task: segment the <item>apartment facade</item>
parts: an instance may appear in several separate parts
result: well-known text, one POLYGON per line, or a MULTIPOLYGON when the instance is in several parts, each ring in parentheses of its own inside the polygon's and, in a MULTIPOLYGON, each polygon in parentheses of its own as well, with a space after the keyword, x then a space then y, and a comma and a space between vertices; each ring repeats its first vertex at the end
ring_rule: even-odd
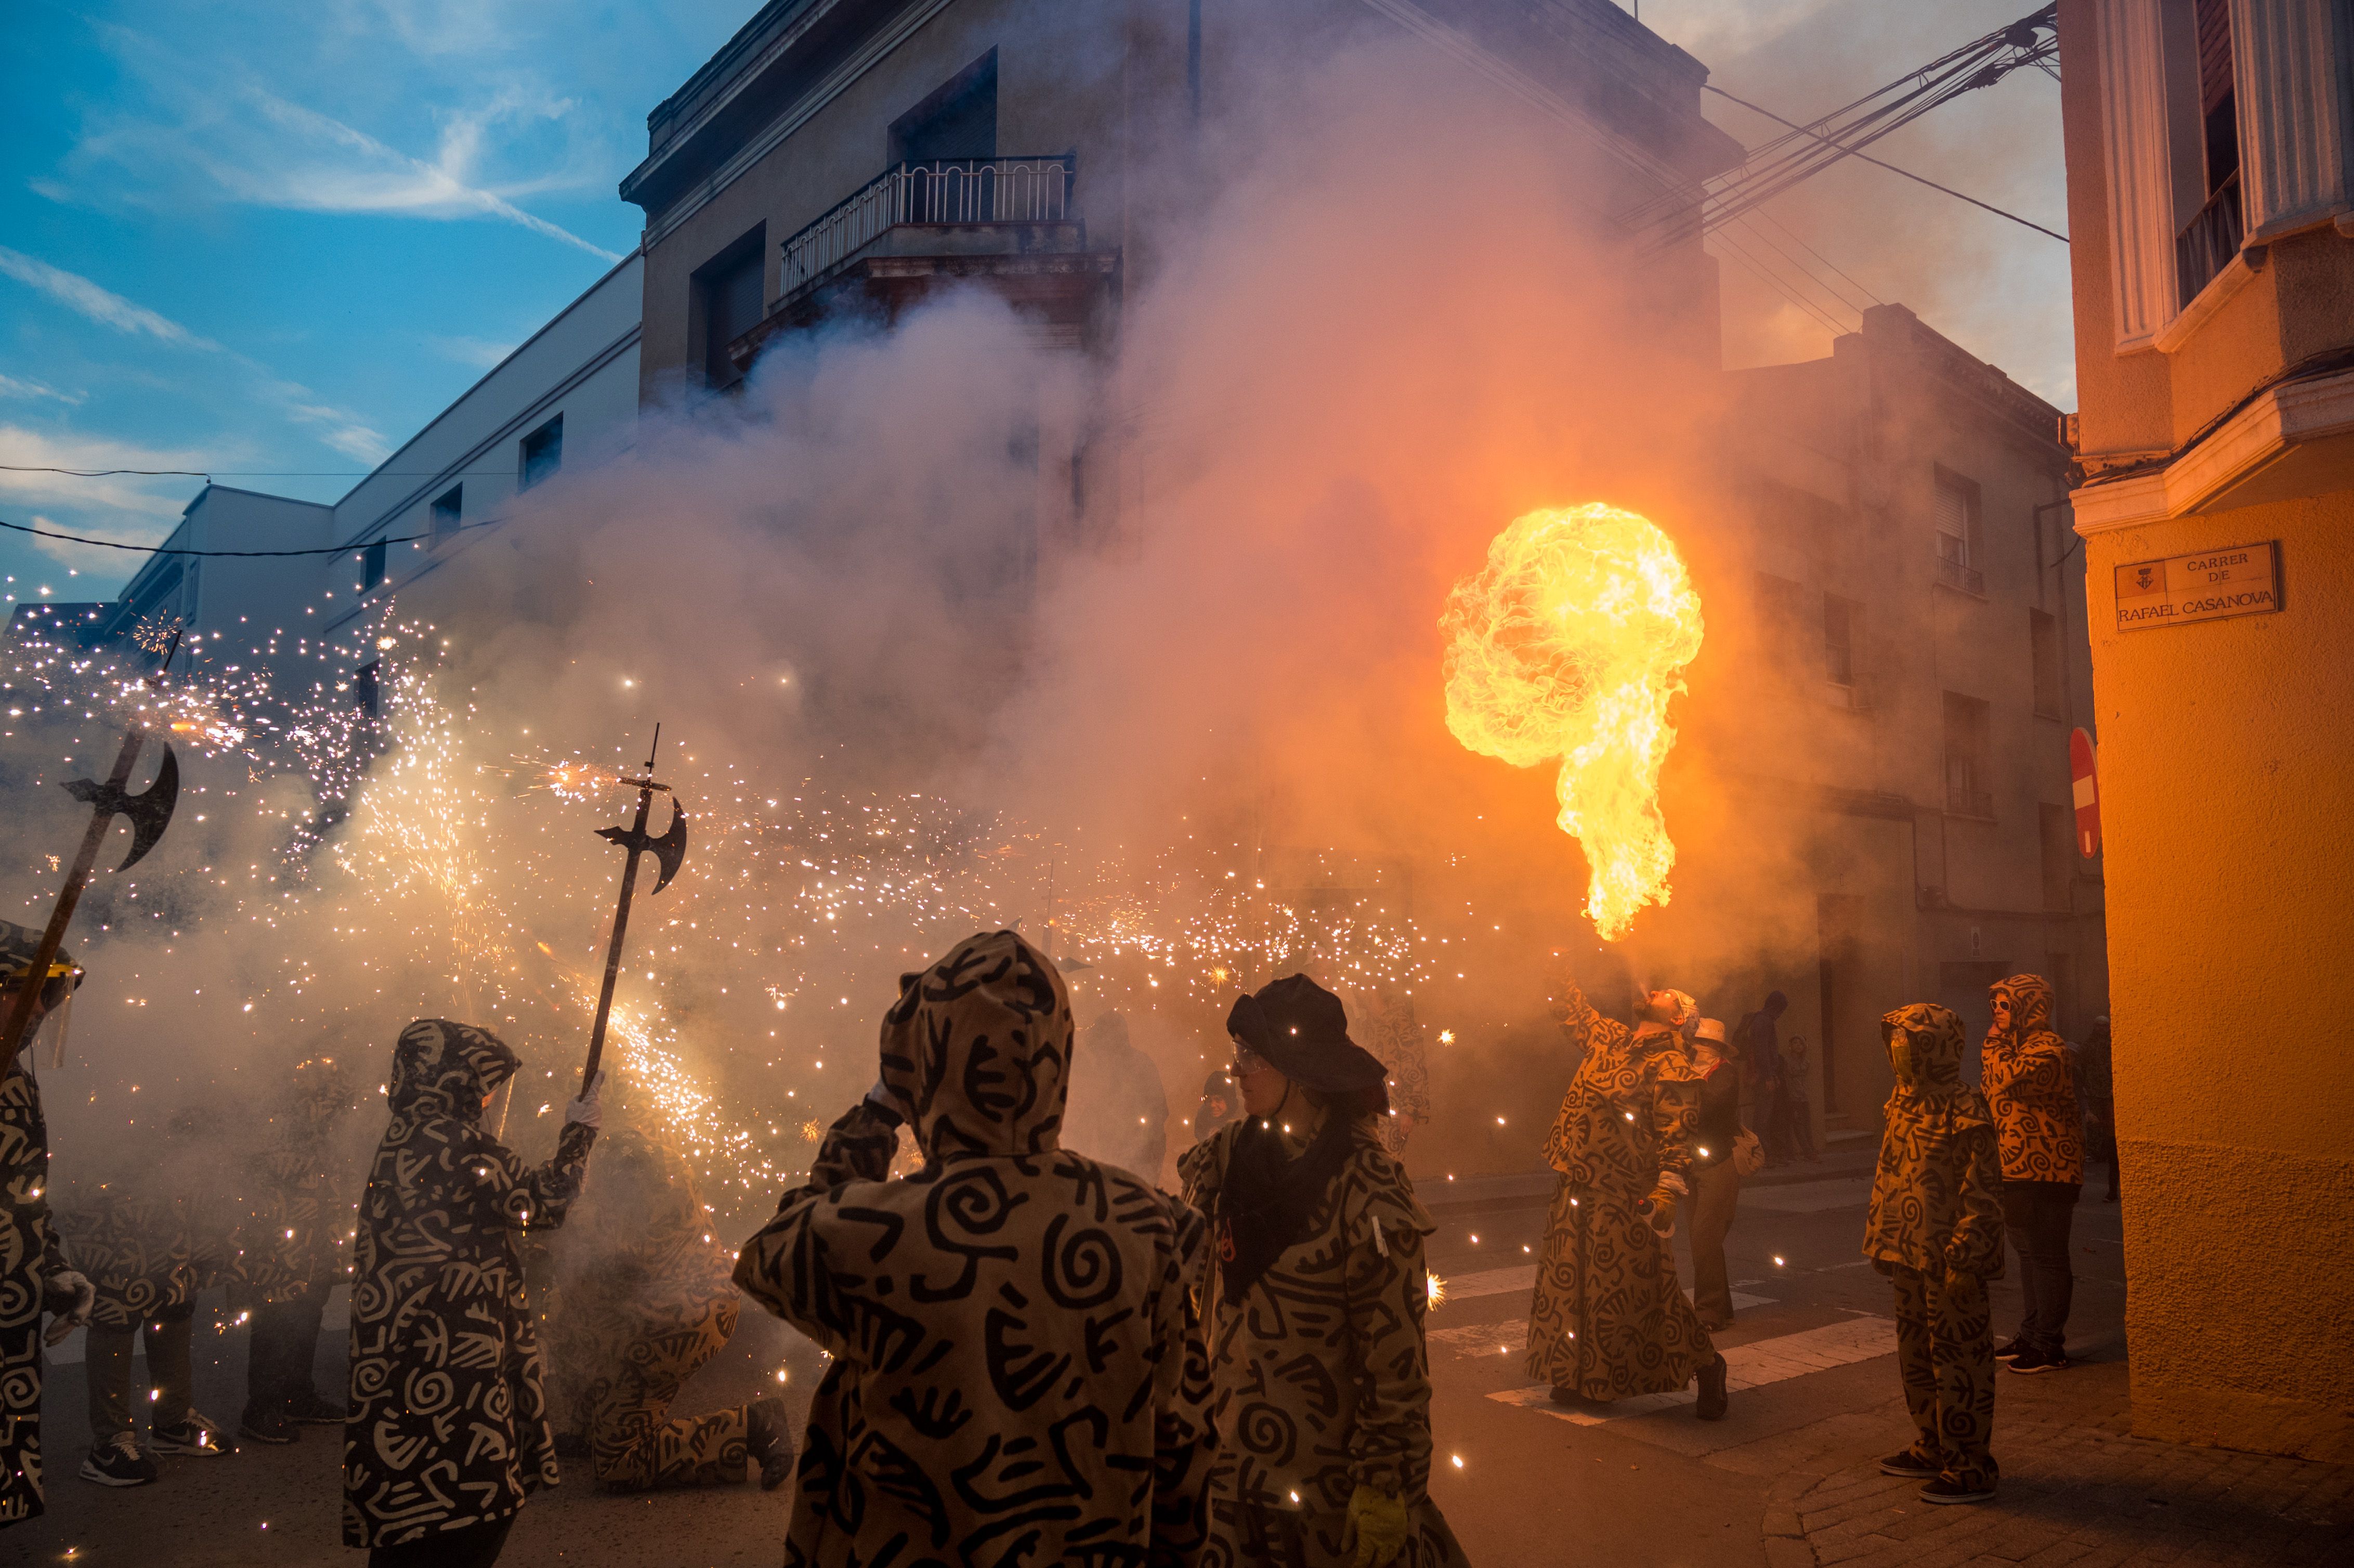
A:
MULTIPOLYGON (((1543 133, 1602 149, 1619 183, 1596 197, 1614 211, 1728 165, 1740 149, 1698 112, 1704 69, 1605 0, 1140 0, 1081 7, 1007 0, 772 0, 649 119, 649 155, 620 186, 647 214, 642 391, 649 401, 731 388, 778 334, 850 314, 885 321, 945 284, 976 284, 999 292, 1050 346, 1100 352, 1115 343, 1123 292, 1148 281, 1167 238, 1193 207, 1210 176, 1192 163, 1203 123, 1227 111, 1272 60, 1329 49, 1355 36, 1414 38, 1428 49, 1433 69, 1462 70, 1526 104, 1543 133)), ((1713 279, 1693 234, 1648 264, 1689 287, 1713 348, 1713 279)))
POLYGON ((417 613, 429 617, 445 572, 489 537, 518 495, 560 474, 611 459, 634 442, 638 414, 638 310, 642 290, 641 259, 633 252, 514 350, 333 505, 209 484, 190 503, 172 535, 90 625, 90 636, 118 639, 150 620, 169 620, 208 641, 217 638, 240 658, 267 662, 272 639, 332 640, 397 590, 417 613), (190 556, 171 551, 324 551, 287 556, 190 556))
POLYGON ((1975 1041, 1989 1023, 1988 985, 2010 972, 2039 971, 2054 981, 2061 1032, 2078 1039, 2107 1002, 2101 865, 2080 854, 2073 829, 2070 734, 2094 722, 2080 565, 2066 526, 2068 453, 2058 442, 2059 411, 1946 339, 1901 305, 1879 305, 1822 360, 1728 372, 1726 494, 1734 546, 1710 564, 1731 604, 1710 626, 1738 674, 1726 700, 1702 702, 1686 734, 1744 819, 1773 842, 1804 846, 1788 865, 1758 871, 1780 889, 1758 920, 1779 938, 1760 980, 1791 999, 1784 1027, 1811 1039, 1812 1102, 1828 1132, 1872 1128, 1893 1084, 1878 1019, 1903 1001, 1937 1001, 1961 1014, 1975 1041))
POLYGON ((2085 555, 2095 697, 2104 723, 2098 799, 2111 892, 2117 1111, 2126 1192, 2126 1251, 2135 1430, 2169 1439, 2346 1461, 2354 1457, 2354 1164, 2343 1129, 2354 1101, 2354 1054, 2343 1049, 2354 984, 2338 956, 2354 935, 2354 779, 2345 737, 2354 727, 2354 662, 2343 628, 2354 603, 2354 44, 2344 7, 2323 0, 2062 0, 2063 112, 2081 407, 2074 525, 2085 555))

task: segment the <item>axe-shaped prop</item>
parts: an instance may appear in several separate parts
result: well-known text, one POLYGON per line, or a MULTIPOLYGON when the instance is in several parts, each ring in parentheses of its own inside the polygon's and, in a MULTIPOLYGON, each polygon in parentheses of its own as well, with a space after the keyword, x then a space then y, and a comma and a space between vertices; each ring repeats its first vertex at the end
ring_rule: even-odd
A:
POLYGON ((686 848, 686 818, 670 787, 652 778, 659 747, 660 726, 658 723, 643 777, 619 780, 639 791, 633 823, 630 828, 612 827, 598 830, 598 834, 628 852, 597 1012, 582 1079, 583 1092, 598 1073, 642 854, 651 853, 657 857, 661 874, 652 893, 658 894, 672 882, 683 862, 686 848), (657 791, 672 795, 673 817, 668 830, 657 839, 646 832, 652 797, 657 791))
MULTIPOLYGON (((135 721, 127 730, 107 781, 102 785, 87 779, 63 782, 62 788, 78 800, 92 807, 92 816, 23 982, 0 1025, 0 1077, 12 1066, 22 1045, 33 1012, 80 897, 90 881, 97 855, 117 815, 124 817, 133 831, 132 847, 117 872, 135 864, 159 842, 174 814, 179 781, 176 759, 168 744, 162 745, 163 759, 153 782, 142 793, 131 794, 126 787, 147 736, 144 726, 135 721)), ((179 644, 180 635, 175 632, 155 682, 159 687, 179 644)))

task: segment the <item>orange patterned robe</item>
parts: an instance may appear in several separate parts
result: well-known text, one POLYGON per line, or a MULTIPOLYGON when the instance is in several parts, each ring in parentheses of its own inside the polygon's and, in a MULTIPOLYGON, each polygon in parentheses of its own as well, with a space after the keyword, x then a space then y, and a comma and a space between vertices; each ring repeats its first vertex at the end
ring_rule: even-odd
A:
POLYGON ((1581 991, 1570 986, 1564 1030, 1585 1055, 1545 1144, 1545 1159, 1560 1173, 1535 1281, 1526 1360, 1529 1375, 1590 1399, 1604 1401, 1681 1389, 1715 1359, 1714 1346, 1678 1282, 1672 1254, 1637 1206, 1662 1186, 1673 1192, 1684 1186, 1697 1108, 1697 1077, 1677 1036, 1660 1028, 1637 1033, 1595 1012, 1581 991))
POLYGON ((2076 1094, 2074 1060, 2064 1041, 2050 1029, 2052 997, 2049 983, 2039 976, 2021 973, 2000 981, 1993 991, 2011 1002, 2012 1028, 2007 1034, 1990 1031, 1983 1047, 1981 1086, 1999 1127, 2004 1180, 2082 1183, 2084 1167, 2083 1122, 2076 1094))
POLYGON ((1976 1489, 1991 1488, 2000 1473, 1989 1449, 1995 1404, 1991 1324, 1985 1281, 2002 1274, 2004 1226, 1999 1190, 1999 1151, 1993 1117, 1981 1095, 1960 1083, 1963 1028, 1956 1014, 1936 1004, 1913 1004, 1884 1015, 1897 1083, 1887 1104, 1862 1251, 1894 1285, 1901 1377, 1917 1436, 1912 1452, 1950 1481, 1976 1489))

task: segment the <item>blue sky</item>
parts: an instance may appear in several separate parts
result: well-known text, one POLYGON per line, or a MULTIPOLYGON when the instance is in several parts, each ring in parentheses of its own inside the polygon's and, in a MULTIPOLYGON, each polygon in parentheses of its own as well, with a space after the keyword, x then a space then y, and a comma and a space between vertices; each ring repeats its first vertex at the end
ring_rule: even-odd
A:
MULTIPOLYGON (((12 0, 0 89, 0 461, 74 467, 207 469, 227 483, 330 500, 634 245, 642 214, 615 196, 615 182, 642 155, 644 115, 750 15, 750 0, 667 0, 662 5, 540 4, 531 0, 254 0, 81 5, 12 0)), ((201 481, 93 482, 0 477, 0 517, 121 538, 156 539, 201 481)), ((16 538, 0 544, 0 569, 71 598, 102 597, 139 557, 111 567, 83 551, 60 563, 16 538)))
MULTIPOLYGON (((752 14, 759 0, 557 4, 544 0, 132 0, 98 5, 11 0, 0 67, 0 463, 207 471, 228 484, 331 501, 633 246, 642 216, 614 191, 643 153, 645 115, 752 14)), ((1769 285, 1736 260, 1724 265, 1728 363, 1816 357, 1870 300, 1896 301, 2063 408, 2074 407, 2064 246, 1853 164, 1821 176, 1773 208, 1840 270, 1769 285)), ((1646 0, 1643 21, 1709 64, 1718 83, 1800 119, 1822 111, 2031 8, 2027 0, 1965 0, 1891 8, 1882 0, 1646 0)), ((1941 110, 1874 150, 1891 160, 2064 229, 2056 85, 2030 72, 1941 110)), ((122 540, 159 541, 200 480, 84 481, 0 472, 0 518, 122 540)), ((23 597, 106 598, 141 557, 43 546, 0 535, 0 589, 23 597)), ((1771 128, 1717 104, 1711 116, 1753 143, 1771 128)))

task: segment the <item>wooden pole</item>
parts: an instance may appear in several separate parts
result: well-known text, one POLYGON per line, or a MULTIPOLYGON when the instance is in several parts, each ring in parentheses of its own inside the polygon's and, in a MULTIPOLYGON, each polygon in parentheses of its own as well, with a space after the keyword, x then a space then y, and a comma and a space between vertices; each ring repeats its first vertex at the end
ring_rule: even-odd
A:
MULTIPOLYGON (((0 1078, 11 1069, 24 1043, 30 1019, 80 896, 90 879, 97 854, 113 823, 113 812, 94 810, 71 869, 55 904, 35 959, 0 1030, 0 1078)), ((134 725, 126 734, 108 781, 110 789, 119 794, 129 779, 145 737, 143 729, 134 725)))

